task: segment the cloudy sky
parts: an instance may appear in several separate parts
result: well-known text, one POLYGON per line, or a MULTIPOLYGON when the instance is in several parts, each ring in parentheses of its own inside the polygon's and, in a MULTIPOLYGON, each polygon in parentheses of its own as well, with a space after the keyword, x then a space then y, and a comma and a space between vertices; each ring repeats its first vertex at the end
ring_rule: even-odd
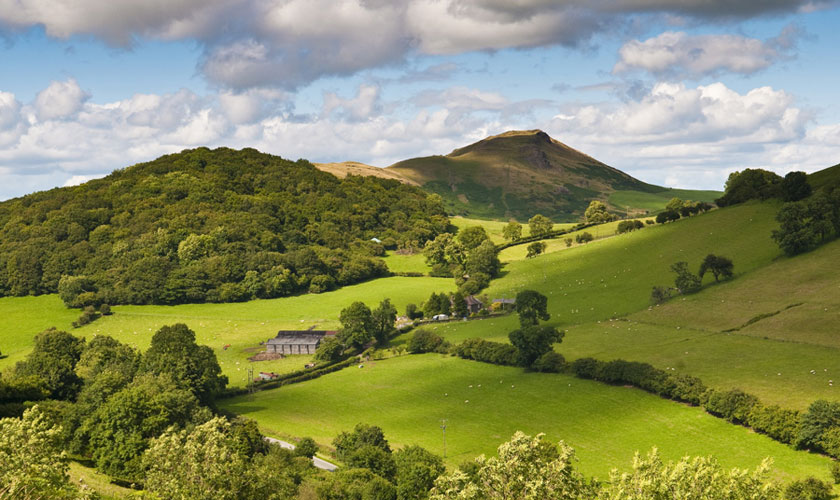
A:
POLYGON ((729 172, 746 168, 813 171, 840 163, 840 0, 143 0, 0 0, 0 199, 79 182, 168 153, 199 146, 252 147, 291 159, 304 158, 319 162, 353 160, 383 166, 414 156, 449 153, 454 148, 509 129, 543 129, 555 138, 646 181, 666 186, 720 189, 729 172))

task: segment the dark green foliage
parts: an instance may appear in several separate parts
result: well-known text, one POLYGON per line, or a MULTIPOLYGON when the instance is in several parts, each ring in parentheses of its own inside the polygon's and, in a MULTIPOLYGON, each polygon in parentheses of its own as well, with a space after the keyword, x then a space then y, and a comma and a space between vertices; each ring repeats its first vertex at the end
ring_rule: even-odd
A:
POLYGON ((397 317, 397 310, 387 298, 380 302, 379 306, 371 312, 371 317, 373 338, 375 339, 378 345, 382 346, 386 344, 391 336, 395 331, 394 325, 397 317))
POLYGON ((782 193, 782 178, 775 173, 760 169, 746 169, 741 172, 734 172, 730 174, 725 185, 725 194, 714 202, 721 207, 732 205, 754 199, 763 200, 780 197, 782 193))
POLYGON ((163 327, 154 334, 149 348, 142 357, 139 372, 157 375, 169 374, 178 386, 193 393, 202 404, 211 405, 217 395, 223 391, 228 380, 222 373, 215 354, 210 347, 196 344, 195 333, 183 323, 163 327))
POLYGON ((445 472, 445 467, 441 458, 421 447, 416 445, 409 445, 397 451, 393 454, 396 470, 395 480, 397 485, 397 500, 422 500, 427 499, 436 478, 445 472))
POLYGON ((447 345, 442 338, 430 330, 424 329, 421 328, 415 331, 408 343, 407 347, 408 353, 417 354, 431 352, 437 352, 447 345))
POLYGON ((536 291, 530 290, 523 290, 516 295, 514 307, 519 316, 520 325, 524 327, 529 326, 537 325, 540 320, 547 321, 551 318, 547 310, 547 297, 536 291))
POLYGON ((243 457, 252 458, 258 454, 266 454, 269 450, 269 445, 260 431, 256 421, 238 415, 237 417, 230 421, 229 439, 231 447, 243 457))
MULTIPOLYGON (((449 233, 443 233, 425 245, 423 252, 427 263, 432 267, 431 276, 454 277, 461 292, 468 295, 474 294, 487 286, 492 278, 496 276, 501 268, 501 264, 498 258, 498 249, 488 238, 482 227, 480 231, 469 231, 476 228, 471 227, 464 230, 466 244, 462 243, 460 237, 456 239, 449 233)), ((424 309, 425 315, 429 316, 429 309, 424 309)))
POLYGON ((651 294, 651 301, 655 304, 660 304, 664 302, 671 297, 671 289, 665 287, 657 286, 653 286, 651 294))
POLYGON ((433 292, 424 304, 423 311, 425 317, 430 318, 439 314, 450 314, 451 310, 451 303, 449 297, 444 293, 437 294, 433 292))
POLYGON ((152 438, 157 437, 172 425, 183 426, 189 423, 202 423, 210 418, 209 412, 201 407, 197 399, 188 391, 180 389, 168 374, 159 377, 149 374, 139 376, 129 385, 112 395, 84 421, 81 428, 89 437, 89 451, 99 470, 113 477, 137 481, 142 475, 141 456, 152 438))
POLYGON ((796 442, 798 427, 801 415, 799 411, 782 408, 776 405, 770 406, 765 406, 761 404, 755 404, 752 409, 748 417, 748 422, 749 426, 766 434, 772 438, 778 441, 791 444, 796 442))
POLYGON ((342 469, 334 473, 327 475, 322 482, 318 484, 316 489, 318 500, 396 500, 397 496, 396 489, 390 482, 367 469, 342 469))
POLYGON ((348 467, 366 469, 383 478, 393 482, 396 471, 396 466, 392 455, 390 451, 374 445, 367 444, 359 447, 346 455, 345 461, 348 467))
POLYGON ((832 486, 828 483, 813 477, 809 477, 805 479, 795 481, 788 485, 785 491, 785 500, 828 500, 835 498, 832 486))
POLYGON ((468 252, 476 248, 485 241, 490 240, 483 226, 471 226, 471 227, 467 227, 458 232, 457 236, 459 241, 465 250, 468 252))
POLYGON ((671 265, 671 270, 676 274, 675 281, 675 286, 679 292, 684 294, 693 293, 699 290, 701 286, 701 279, 689 271, 686 262, 681 261, 671 265))
POLYGON ((77 328, 86 325, 94 321, 100 317, 100 313, 96 311, 94 307, 89 305, 90 306, 85 306, 82 313, 77 320, 72 323, 73 328, 77 328))
POLYGON ((415 320, 413 319, 418 319, 423 317, 423 311, 418 309, 417 305, 413 303, 406 304, 405 316, 410 319, 415 320))
POLYGON ((452 312, 453 316, 463 318, 469 316, 469 312, 463 292, 457 291, 451 295, 452 312))
POLYGON ((592 234, 588 232, 584 232, 577 234, 575 237, 575 242, 579 244, 585 244, 589 242, 594 240, 594 238, 592 234))
POLYGON ((342 327, 338 334, 338 338, 347 346, 359 349, 365 346, 373 337, 373 329, 374 325, 371 311, 364 303, 357 301, 341 311, 339 319, 342 325, 342 327))
POLYGON ((527 253, 526 258, 532 258, 537 256, 543 253, 547 247, 546 243, 542 241, 531 242, 527 247, 527 253))
POLYGON ((324 362, 332 362, 339 361, 343 356, 345 350, 345 346, 341 340, 336 337, 324 337, 321 341, 316 350, 315 355, 316 360, 324 362))
POLYGON ((840 484, 840 463, 836 461, 832 462, 830 470, 831 474, 834 484, 840 484))
POLYGON ((336 456, 339 460, 346 461, 355 452, 363 447, 370 446, 378 448, 385 452, 390 454, 391 450, 387 440, 384 436, 382 429, 377 426, 359 423, 355 426, 352 432, 345 431, 339 434, 333 441, 333 445, 336 450, 336 456))
POLYGON ((600 362, 593 358, 585 357, 587 358, 578 358, 570 365, 573 372, 577 377, 587 379, 595 379, 599 372, 600 366, 600 362))
POLYGON ((759 403, 756 397, 737 389, 727 391, 711 391, 705 404, 705 408, 711 413, 736 423, 748 424, 750 414, 754 406, 759 403))
POLYGON ((662 224, 668 222, 679 220, 681 217, 678 211, 670 210, 666 210, 657 214, 656 219, 655 218, 656 223, 662 224))
POLYGON ((43 386, 49 393, 51 398, 62 400, 73 400, 81 388, 82 381, 75 371, 76 365, 80 358, 85 346, 85 340, 74 336, 66 332, 50 329, 35 335, 33 350, 24 361, 18 362, 14 369, 14 378, 22 378, 35 377, 43 381, 43 386))
POLYGON ((644 228, 645 225, 642 221, 633 219, 635 220, 625 220, 618 223, 616 234, 620 234, 644 228))
POLYGON ((564 333, 551 326, 544 326, 534 325, 532 326, 526 326, 514 331, 509 334, 509 339, 512 345, 517 348, 519 355, 519 365, 526 367, 530 367, 540 358, 545 354, 552 350, 553 344, 561 342, 564 333))
POLYGON ((472 338, 464 341, 455 347, 453 353, 458 357, 494 364, 510 366, 516 366, 519 362, 519 351, 512 345, 489 341, 477 338, 472 338))
POLYGON ((318 447, 314 440, 310 437, 303 437, 297 444, 295 448, 294 453, 296 456, 300 456, 310 458, 314 457, 318 450, 318 447))
POLYGON ((840 189, 828 194, 821 192, 804 201, 785 203, 775 218, 780 224, 779 229, 773 231, 772 236, 779 246, 787 255, 792 256, 808 251, 837 235, 840 228, 840 189))
POLYGON ((811 404, 806 412, 802 415, 797 436, 796 443, 800 448, 805 448, 815 450, 825 450, 825 439, 832 428, 840 427, 840 402, 820 400, 817 400, 811 404))
POLYGON ((733 276, 733 264, 731 260, 725 257, 711 254, 706 256, 701 264, 698 275, 701 281, 706 271, 710 271, 713 275, 716 282, 719 281, 719 278, 728 279, 733 276))
POLYGON ((225 301, 278 297, 308 291, 319 292, 387 274, 385 263, 375 257, 381 250, 369 244, 372 237, 418 247, 447 229, 448 223, 440 198, 430 196, 415 187, 380 178, 351 176, 341 180, 303 161, 293 162, 249 149, 242 150, 198 148, 117 171, 106 177, 78 186, 51 190, 0 203, 0 294, 19 295, 59 292, 69 306, 225 301))
POLYGON ((787 202, 799 201, 808 197, 812 194, 812 189, 807 179, 807 173, 794 171, 788 173, 781 182, 782 199, 787 202))
POLYGON ((553 373, 559 373, 563 368, 565 364, 565 358, 560 354, 552 350, 545 353, 536 360, 530 367, 535 371, 553 373))

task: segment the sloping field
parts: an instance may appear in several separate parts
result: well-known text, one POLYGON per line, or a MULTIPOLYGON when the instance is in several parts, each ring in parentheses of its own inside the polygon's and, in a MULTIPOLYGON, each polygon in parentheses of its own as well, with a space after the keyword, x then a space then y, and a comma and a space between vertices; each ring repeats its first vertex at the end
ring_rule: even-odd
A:
POLYGON ((451 467, 482 453, 491 454, 518 429, 530 434, 545 432, 549 441, 565 440, 576 449, 582 471, 605 478, 612 467, 629 468, 633 453, 658 446, 665 458, 676 459, 684 455, 716 455, 726 467, 754 467, 766 456, 774 457, 776 477, 785 480, 811 475, 827 479, 829 459, 788 448, 763 436, 708 415, 700 409, 670 402, 635 389, 608 386, 563 375, 526 373, 519 368, 502 367, 433 354, 406 356, 365 364, 363 368, 349 368, 312 381, 223 401, 223 408, 256 419, 265 431, 278 435, 310 436, 327 446, 337 434, 361 422, 381 426, 393 445, 417 444, 443 456, 441 421, 446 420, 446 460, 451 467))
MULTIPOLYGON (((401 313, 407 303, 424 301, 432 292, 451 291, 455 288, 453 279, 423 277, 419 278, 391 277, 342 288, 335 291, 317 295, 311 294, 276 299, 224 304, 193 304, 174 306, 117 306, 112 308, 114 314, 78 329, 70 329, 69 323, 79 316, 78 310, 66 310, 57 296, 0 299, 0 312, 5 313, 6 308, 21 317, 42 317, 50 321, 10 323, 9 333, 0 337, 0 352, 13 352, 14 356, 0 360, 0 368, 4 368, 23 358, 30 349, 35 334, 52 325, 67 329, 75 335, 88 336, 99 334, 108 335, 143 350, 147 348, 153 334, 162 326, 177 323, 185 323, 196 332, 197 342, 211 347, 216 353, 224 372, 230 379, 231 385, 244 385, 247 375, 247 358, 263 349, 258 344, 272 337, 281 329, 305 329, 315 326, 326 329, 337 329, 339 312, 355 301, 362 301, 372 308, 388 297, 401 313), (57 323, 63 317, 65 324, 57 323)), ((293 356, 283 360, 258 362, 253 364, 254 371, 294 371, 302 368, 311 358, 307 356, 293 356)))
POLYGON ((716 191, 686 190, 681 189, 669 189, 657 192, 647 192, 626 190, 622 191, 617 191, 611 194, 608 199, 610 204, 619 208, 632 211, 643 210, 651 212, 655 212, 663 210, 668 202, 675 197, 685 200, 713 202, 717 198, 721 197, 724 192, 716 191))

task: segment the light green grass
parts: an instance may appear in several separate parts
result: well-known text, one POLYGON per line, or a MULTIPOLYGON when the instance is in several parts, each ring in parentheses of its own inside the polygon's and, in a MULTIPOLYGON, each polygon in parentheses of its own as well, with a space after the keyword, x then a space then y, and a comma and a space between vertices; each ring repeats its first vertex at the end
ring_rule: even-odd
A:
POLYGON ((3 319, 3 323, 0 327, 0 352, 5 357, 0 360, 0 369, 10 366, 23 359, 30 350, 35 334, 52 327, 65 330, 71 329, 71 323, 79 317, 80 311, 65 308, 62 302, 57 295, 44 295, 40 296, 14 297, 0 298, 0 315, 3 319))
POLYGON ((136 497, 136 493, 130 489, 113 484, 107 476, 96 471, 95 469, 84 466, 76 462, 70 462, 70 466, 69 475, 72 482, 78 485, 86 485, 91 489, 99 494, 103 500, 115 500, 136 497))
MULTIPOLYGON (((451 224, 461 229, 473 226, 480 226, 484 228, 493 243, 498 244, 507 242, 503 236, 504 227, 508 224, 508 221, 489 220, 469 218, 458 216, 450 217, 451 224)), ((565 229, 574 226, 574 223, 554 223, 553 230, 565 229)), ((522 237, 526 237, 530 236, 530 230, 527 221, 522 221, 522 237)))
POLYGON ((684 455, 715 455, 727 467, 754 467, 767 455, 775 459, 775 476, 783 481, 813 475, 827 480, 830 461, 826 458, 801 452, 709 415, 699 409, 670 402, 635 389, 608 386, 563 375, 527 373, 518 368, 496 366, 428 353, 368 363, 361 369, 353 367, 307 382, 221 402, 225 409, 256 419, 266 432, 281 435, 311 436, 322 445, 329 445, 337 434, 361 422, 381 426, 393 445, 418 444, 437 454, 443 455, 441 419, 447 419, 447 462, 451 467, 482 453, 491 454, 518 429, 532 435, 542 431, 550 441, 565 440, 577 450, 580 470, 604 478, 613 466, 628 470, 634 451, 646 452, 657 445, 666 459, 676 459, 684 455))
MULTIPOLYGON (((231 385, 244 385, 247 379, 248 358, 260 350, 259 343, 273 337, 279 329, 306 329, 314 326, 320 329, 336 329, 339 325, 338 318, 340 311, 355 301, 362 301, 372 308, 377 306, 382 299, 389 298, 401 314, 409 302, 421 303, 432 293, 453 291, 455 287, 453 279, 422 277, 418 278, 391 277, 345 287, 335 291, 317 295, 311 294, 276 299, 224 304, 193 304, 174 306, 116 306, 112 308, 114 314, 100 319, 82 328, 70 330, 72 334, 88 337, 99 334, 108 335, 143 350, 147 348, 154 333, 162 326, 177 323, 185 323, 196 332, 197 343, 210 346, 215 352, 225 374, 229 377, 231 385)), ((287 372, 301 369, 312 358, 308 356, 292 356, 280 361, 264 361, 253 364, 254 372, 263 371, 287 372)), ((23 303, 31 316, 39 314, 50 317, 61 314, 64 307, 58 299, 48 303, 28 298, 23 303)), ((28 337, 23 329, 16 337, 16 356, 22 358, 31 348, 31 339, 39 329, 31 330, 28 337)), ((11 360, 0 360, 7 367, 11 360)), ((79 311, 71 311, 74 320, 79 311)))
POLYGON ((652 193, 628 190, 617 191, 611 194, 609 198, 610 204, 625 210, 637 211, 642 210, 653 212, 661 211, 670 200, 675 197, 685 200, 712 202, 724 194, 720 191, 707 191, 675 189, 669 189, 664 191, 652 193))
MULTIPOLYGON (((616 234, 617 227, 620 221, 616 221, 608 223, 602 224, 566 234, 557 238, 541 240, 546 243, 546 249, 544 253, 550 253, 592 243, 581 244, 574 242, 575 237, 585 232, 589 233, 596 239, 602 239, 617 235, 616 234), (567 246, 565 240, 570 237, 573 240, 571 246, 567 246)), ((502 250, 499 254, 500 261, 505 262, 509 262, 526 259, 528 243, 509 247, 502 250)))
POLYGON ((389 251, 383 259, 391 272, 398 273, 418 273, 427 274, 432 268, 426 264, 425 257, 421 251, 413 254, 403 255, 394 253, 393 251, 389 251))

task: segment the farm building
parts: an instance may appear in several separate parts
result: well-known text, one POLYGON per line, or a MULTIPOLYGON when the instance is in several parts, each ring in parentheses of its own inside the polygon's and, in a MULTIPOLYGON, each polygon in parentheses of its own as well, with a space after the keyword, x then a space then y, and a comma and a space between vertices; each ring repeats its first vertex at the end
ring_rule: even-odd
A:
POLYGON ((465 298, 466 305, 469 313, 474 314, 478 313, 484 306, 482 302, 475 297, 471 295, 465 298))
POLYGON ((295 330, 282 330, 273 338, 265 342, 267 353, 282 354, 314 354, 322 339, 326 336, 335 335, 336 331, 330 331, 308 330, 303 331, 295 330))

